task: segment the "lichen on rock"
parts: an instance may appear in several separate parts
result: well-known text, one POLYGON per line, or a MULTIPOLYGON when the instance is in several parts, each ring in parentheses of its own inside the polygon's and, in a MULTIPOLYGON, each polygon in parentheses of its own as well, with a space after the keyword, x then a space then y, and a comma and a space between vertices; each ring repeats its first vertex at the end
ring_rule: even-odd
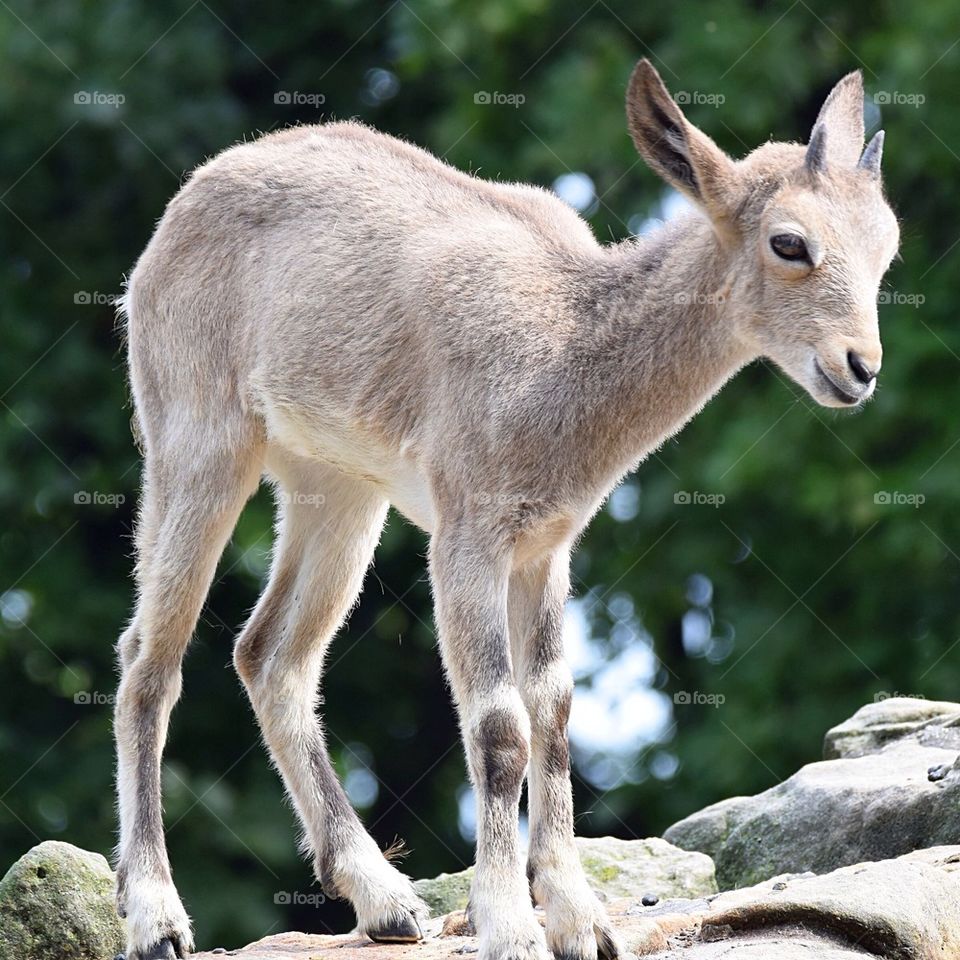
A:
POLYGON ((124 931, 114 905, 114 875, 104 857, 58 841, 46 841, 33 848, 13 864, 0 883, 0 960, 110 960, 123 949, 124 931))
MULTIPOLYGON (((661 899, 672 898, 694 898, 715 893, 717 889, 713 862, 709 857, 697 852, 682 850, 659 838, 624 840, 611 837, 597 838, 576 838, 575 842, 589 883, 602 900, 647 893, 661 899)), ((431 916, 438 916, 466 908, 473 872, 472 867, 462 871, 415 882, 414 887, 431 909, 431 916)))

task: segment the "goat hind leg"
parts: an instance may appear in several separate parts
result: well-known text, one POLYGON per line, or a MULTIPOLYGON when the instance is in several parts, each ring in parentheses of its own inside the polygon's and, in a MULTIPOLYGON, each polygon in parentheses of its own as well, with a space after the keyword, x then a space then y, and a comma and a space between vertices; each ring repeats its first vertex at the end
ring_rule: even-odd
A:
POLYGON ((166 960, 189 953, 193 947, 189 920, 174 886, 163 834, 161 791, 161 758, 171 712, 181 690, 181 662, 220 555, 246 500, 259 481, 259 468, 252 448, 241 455, 220 449, 212 436, 203 462, 177 463, 174 451, 168 460, 148 450, 138 535, 138 602, 136 614, 119 642, 121 677, 115 712, 120 828, 117 873, 117 909, 127 920, 127 960, 166 960))
POLYGON ((405 876, 387 861, 356 815, 331 765, 316 705, 324 655, 333 636, 357 596, 384 522, 387 504, 375 491, 323 468, 286 465, 284 472, 285 501, 269 584, 236 644, 235 662, 259 720, 266 743, 294 803, 313 854, 316 875, 328 896, 345 896, 355 908, 359 928, 376 941, 411 941, 420 939, 428 911, 405 876))

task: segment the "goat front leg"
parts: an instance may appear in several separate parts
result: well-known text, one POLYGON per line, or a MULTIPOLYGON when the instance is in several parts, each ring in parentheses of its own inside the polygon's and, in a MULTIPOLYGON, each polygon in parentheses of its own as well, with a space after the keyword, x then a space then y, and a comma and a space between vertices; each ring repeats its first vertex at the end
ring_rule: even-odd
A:
POLYGON ((587 883, 575 844, 567 726, 572 701, 573 677, 563 657, 563 630, 564 608, 569 588, 569 556, 564 550, 511 576, 509 604, 512 648, 517 680, 531 723, 531 754, 529 780, 530 834, 528 873, 534 898, 546 911, 546 942, 556 957, 566 960, 609 960, 624 953, 624 946, 613 930, 603 907, 587 883))
POLYGON ((498 555, 498 548, 462 530, 448 531, 441 528, 431 541, 430 565, 442 654, 457 706, 469 770, 477 801, 477 836, 476 869, 471 891, 469 912, 479 938, 480 960, 548 960, 544 933, 534 915, 520 849, 518 812, 521 789, 529 756, 529 719, 513 680, 507 626, 507 589, 510 556, 498 555))

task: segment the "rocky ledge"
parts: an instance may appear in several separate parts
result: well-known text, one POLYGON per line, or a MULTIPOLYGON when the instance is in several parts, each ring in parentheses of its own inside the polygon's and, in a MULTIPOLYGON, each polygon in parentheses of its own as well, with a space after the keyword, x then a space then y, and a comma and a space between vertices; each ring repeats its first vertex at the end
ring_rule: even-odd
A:
POLYGON ((869 704, 825 735, 824 761, 807 765, 778 786, 752 797, 736 797, 713 805, 671 826, 664 838, 684 849, 705 852, 715 861, 720 890, 754 884, 777 873, 826 872, 842 866, 897 857, 921 848, 960 843, 960 768, 956 764, 960 748, 960 704, 897 698, 869 704))
MULTIPOLYGON (((660 840, 578 839, 584 868, 631 952, 642 957, 731 960, 834 960, 871 956, 905 960, 960 959, 960 704, 892 699, 868 705, 826 735, 823 761, 806 766, 782 784, 757 796, 732 798, 674 824, 660 840)), ((123 928, 112 907, 112 876, 104 858, 58 842, 46 842, 21 857, 0 882, 0 960, 110 960, 122 948, 123 928)), ((248 960, 446 960, 477 952, 464 912, 472 871, 416 882, 435 915, 425 942, 413 945, 377 945, 353 933, 336 937, 286 932, 237 949, 197 954, 198 960, 227 956, 248 960)))
MULTIPOLYGON (((878 956, 898 960, 938 960, 960 956, 960 845, 922 850, 897 859, 842 868, 823 876, 786 874, 749 888, 693 899, 670 899, 648 907, 635 897, 615 899, 607 905, 612 922, 624 938, 629 951, 643 957, 713 960, 848 960, 878 956)), ((461 911, 444 916, 426 941, 413 945, 376 945, 355 935, 329 936, 289 933, 272 936, 226 955, 244 960, 374 960, 378 955, 403 960, 451 960, 476 951, 475 937, 462 935, 467 920, 461 911)), ((225 954, 203 953, 202 960, 215 960, 225 954)))

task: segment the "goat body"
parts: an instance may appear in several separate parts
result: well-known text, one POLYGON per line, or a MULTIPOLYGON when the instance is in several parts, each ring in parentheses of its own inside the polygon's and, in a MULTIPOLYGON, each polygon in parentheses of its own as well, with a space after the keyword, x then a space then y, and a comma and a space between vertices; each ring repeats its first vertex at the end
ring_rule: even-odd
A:
POLYGON ((116 716, 120 818, 118 903, 129 924, 128 960, 181 957, 193 949, 189 923, 173 884, 162 831, 160 765, 169 716, 180 690, 180 664, 220 555, 244 504, 265 475, 276 485, 278 524, 270 581, 237 642, 234 660, 299 817, 323 888, 352 902, 361 929, 376 940, 418 940, 427 908, 362 827, 332 769, 316 707, 324 654, 358 594, 390 504, 431 534, 430 564, 441 650, 458 710, 478 808, 477 870, 470 902, 483 960, 544 960, 548 948, 566 960, 608 960, 624 952, 576 857, 566 734, 573 682, 563 659, 563 614, 571 545, 618 479, 694 414, 745 362, 769 355, 825 405, 853 406, 871 394, 880 359, 875 288, 896 247, 896 223, 879 189, 879 141, 863 155, 862 87, 858 74, 843 79, 824 106, 809 147, 770 143, 736 164, 686 121, 649 64, 640 62, 627 95, 634 142, 651 165, 695 202, 695 210, 647 238, 601 247, 585 222, 550 192, 526 185, 490 183, 458 172, 417 148, 352 122, 292 129, 229 149, 197 171, 171 203, 130 278, 125 298, 131 383, 146 457, 137 541, 138 607, 119 644, 122 673, 116 716), (525 872, 516 819, 521 787, 529 766, 530 840, 525 872), (527 877, 547 917, 542 931, 530 906, 527 877))

